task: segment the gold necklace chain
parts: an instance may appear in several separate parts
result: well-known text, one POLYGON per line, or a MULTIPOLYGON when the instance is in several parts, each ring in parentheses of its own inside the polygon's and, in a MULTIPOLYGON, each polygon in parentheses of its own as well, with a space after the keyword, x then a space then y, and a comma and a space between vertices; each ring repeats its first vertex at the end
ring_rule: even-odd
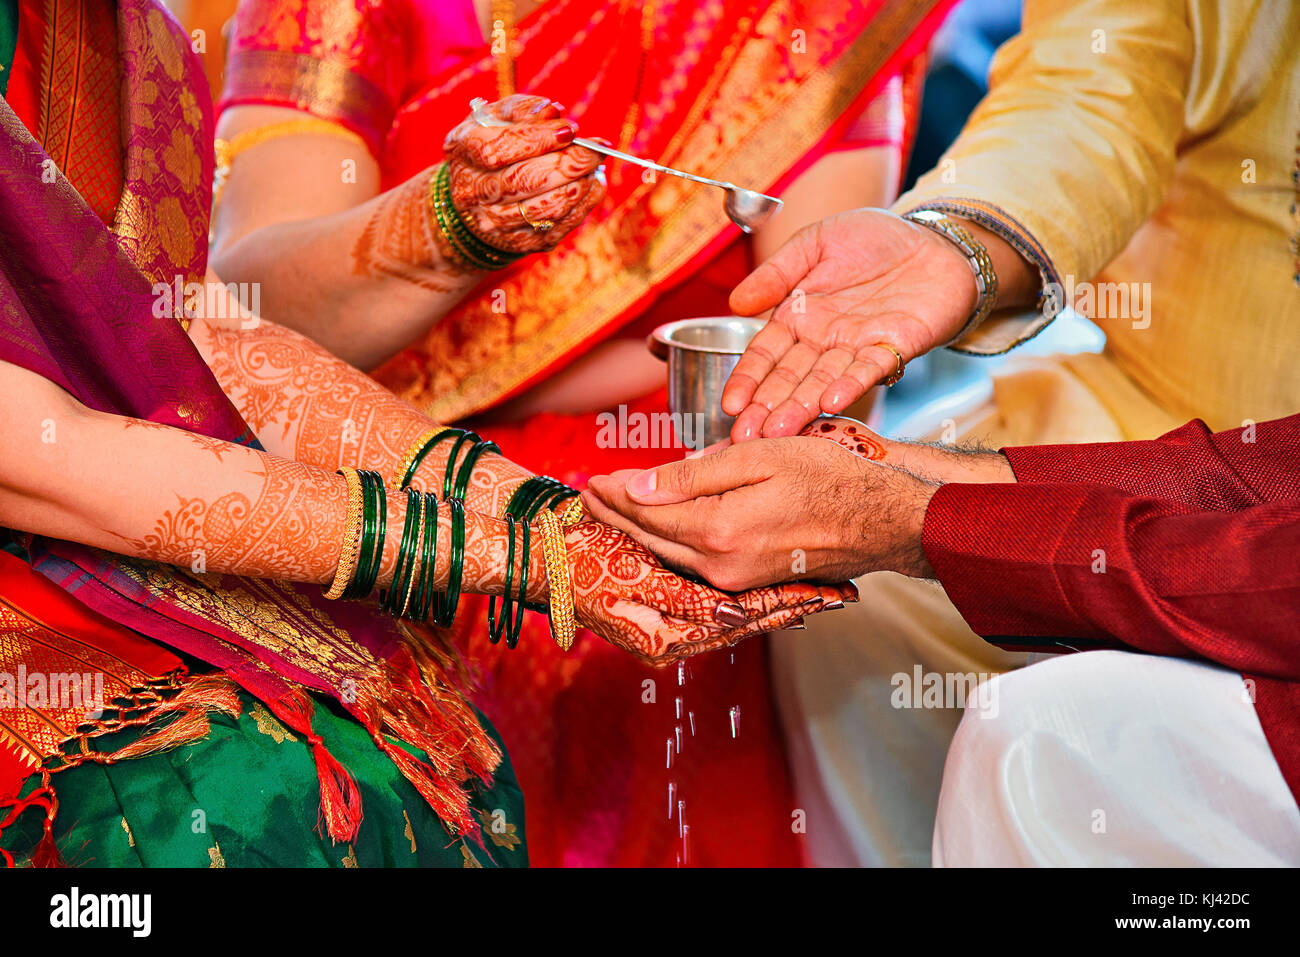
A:
MULTIPOLYGON (((514 0, 491 0, 492 28, 490 32, 491 51, 496 68, 498 100, 512 95, 517 91, 516 46, 518 42, 514 0)), ((642 113, 641 103, 648 58, 653 49, 655 9, 654 2, 640 3, 639 48, 637 75, 630 103, 621 127, 618 148, 627 151, 636 132, 642 113)), ((625 5, 629 0, 620 0, 625 5)))

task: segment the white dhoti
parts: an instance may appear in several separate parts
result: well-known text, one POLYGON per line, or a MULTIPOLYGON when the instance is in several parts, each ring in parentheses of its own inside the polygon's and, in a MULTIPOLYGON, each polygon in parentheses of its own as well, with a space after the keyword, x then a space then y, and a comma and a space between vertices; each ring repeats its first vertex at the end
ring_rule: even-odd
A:
POLYGON ((994 679, 987 707, 967 709, 947 755, 933 841, 935 866, 1300 866, 1300 811, 1273 758, 1241 676, 1208 663, 1112 651, 1099 651, 1055 657, 994 679))

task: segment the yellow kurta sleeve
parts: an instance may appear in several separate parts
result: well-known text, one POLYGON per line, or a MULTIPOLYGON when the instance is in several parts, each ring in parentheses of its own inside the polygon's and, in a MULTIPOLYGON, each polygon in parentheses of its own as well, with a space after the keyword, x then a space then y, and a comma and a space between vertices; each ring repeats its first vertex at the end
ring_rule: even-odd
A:
POLYGON ((999 49, 991 68, 990 91, 939 163, 893 206, 900 213, 927 207, 970 219, 1001 235, 1039 268, 1048 297, 1055 293, 1056 305, 1030 312, 996 314, 953 346, 959 350, 982 355, 1003 352, 1043 330, 1061 306, 1059 291, 1066 275, 1088 281, 1112 259, 1159 204, 1173 174, 1193 56, 1193 38, 1183 0, 1025 0, 1022 32, 999 49))

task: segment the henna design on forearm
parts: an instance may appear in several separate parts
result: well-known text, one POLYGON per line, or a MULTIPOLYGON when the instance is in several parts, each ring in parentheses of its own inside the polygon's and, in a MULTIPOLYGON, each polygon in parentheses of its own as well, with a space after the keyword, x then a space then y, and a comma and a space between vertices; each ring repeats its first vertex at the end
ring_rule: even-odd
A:
MULTIPOLYGON (((332 470, 346 464, 375 469, 388 481, 413 442, 436 424, 364 375, 296 332, 265 321, 250 330, 208 329, 199 333, 214 374, 252 429, 286 457, 332 470)), ((511 490, 532 473, 491 452, 479 458, 466 493, 466 507, 492 515, 501 515, 511 490)), ((440 492, 452 443, 445 440, 423 461, 412 484, 421 489, 440 492)))
POLYGON ((395 278, 430 291, 443 293, 464 287, 477 275, 476 270, 464 263, 450 246, 429 214, 427 196, 430 171, 424 171, 376 199, 374 210, 352 250, 352 270, 355 275, 373 279, 384 277, 395 278))
POLYGON ((123 537, 133 555, 201 571, 294 581, 327 582, 336 566, 345 516, 346 485, 341 477, 316 468, 249 450, 258 462, 262 484, 256 498, 237 490, 211 498, 178 494, 175 507, 165 509, 148 532, 139 538, 123 537))

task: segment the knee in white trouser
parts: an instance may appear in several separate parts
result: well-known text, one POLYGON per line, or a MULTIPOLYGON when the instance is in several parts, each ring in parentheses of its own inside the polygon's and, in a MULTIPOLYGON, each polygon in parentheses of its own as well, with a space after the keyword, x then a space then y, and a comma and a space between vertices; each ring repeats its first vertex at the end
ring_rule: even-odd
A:
POLYGON ((933 847, 934 863, 952 865, 1082 864, 1171 865, 1264 862, 1295 858, 1300 815, 1273 758, 1239 674, 1207 663, 1114 651, 1099 651, 1056 657, 992 680, 983 706, 966 708, 945 762, 933 847))
POLYGON ((1105 807, 1099 791, 1098 773, 1107 760, 1081 716, 1105 713, 1106 699, 1122 691, 1123 655, 1112 651, 1056 657, 991 679, 967 707, 952 742, 945 764, 934 842, 934 863, 953 865, 1070 863, 1072 858, 1091 853, 1098 827, 1105 828, 1105 807))

